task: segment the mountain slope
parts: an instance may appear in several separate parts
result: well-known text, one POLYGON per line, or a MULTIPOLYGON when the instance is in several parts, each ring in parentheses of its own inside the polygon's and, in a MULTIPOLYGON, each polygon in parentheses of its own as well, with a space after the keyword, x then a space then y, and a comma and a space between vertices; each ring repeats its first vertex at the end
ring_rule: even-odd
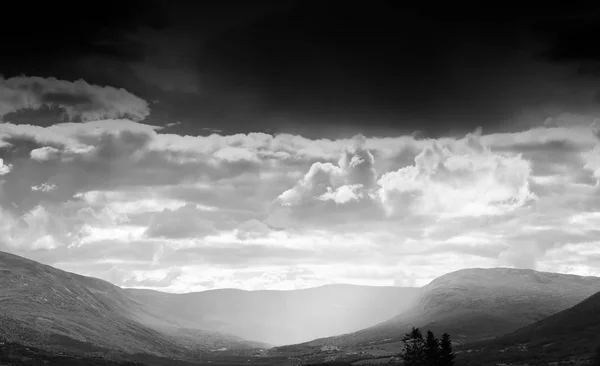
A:
POLYGON ((107 282, 66 272, 11 254, 0 252, 0 335, 8 339, 33 345, 73 348, 95 347, 133 353, 145 353, 176 358, 217 347, 248 348, 259 345, 235 337, 194 329, 181 329, 160 318, 160 314, 147 309, 122 289, 107 282))
POLYGON ((310 352, 324 345, 337 345, 343 347, 350 347, 371 342, 391 342, 396 341, 413 326, 430 329, 437 333, 449 332, 457 343, 468 343, 502 335, 575 305, 600 289, 600 278, 570 275, 504 268, 467 269, 454 272, 441 276, 422 288, 419 298, 411 309, 389 320, 357 332, 328 338, 318 339, 306 343, 278 348, 274 350, 310 352))
POLYGON ((410 306, 418 294, 418 288, 380 287, 345 285, 328 285, 320 287, 302 290, 284 291, 247 291, 226 289, 184 294, 169 294, 155 291, 134 289, 126 290, 136 299, 158 313, 167 314, 172 324, 181 324, 233 334, 246 338, 273 344, 286 344, 305 341, 316 338, 354 331, 376 324, 398 314, 410 306))
POLYGON ((600 346, 600 291, 574 306, 510 333, 495 339, 473 344, 463 347, 462 351, 470 350, 467 357, 463 351, 460 358, 479 362, 485 359, 490 361, 511 360, 515 361, 520 359, 552 361, 562 360, 571 357, 580 357, 584 358, 591 357, 596 347, 600 346))

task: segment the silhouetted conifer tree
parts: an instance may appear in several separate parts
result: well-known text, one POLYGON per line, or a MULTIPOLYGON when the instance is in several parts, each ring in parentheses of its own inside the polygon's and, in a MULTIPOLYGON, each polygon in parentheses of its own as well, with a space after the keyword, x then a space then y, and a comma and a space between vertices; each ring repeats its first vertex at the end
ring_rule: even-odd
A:
POLYGON ((401 357, 403 358, 405 366, 420 366, 425 365, 425 341, 419 328, 412 327, 411 332, 407 333, 402 340, 404 344, 404 348, 401 357))
POLYGON ((440 352, 440 343, 431 330, 428 330, 426 339, 425 344, 425 351, 424 349, 425 357, 425 365, 430 366, 437 366, 438 364, 440 352))
POLYGON ((439 356, 439 361, 438 365, 443 366, 455 366, 454 360, 455 356, 452 349, 452 345, 451 340, 449 334, 444 333, 440 342, 439 356))

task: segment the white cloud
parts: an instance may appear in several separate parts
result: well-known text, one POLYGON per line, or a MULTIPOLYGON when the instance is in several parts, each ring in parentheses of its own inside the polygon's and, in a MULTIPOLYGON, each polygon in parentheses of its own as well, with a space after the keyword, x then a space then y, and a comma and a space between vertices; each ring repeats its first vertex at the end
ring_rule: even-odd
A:
POLYGON ((592 230, 600 228, 600 211, 596 211, 592 212, 583 212, 572 215, 569 219, 568 222, 573 225, 577 228, 581 228, 584 230, 592 230))
POLYGON ((6 79, 0 76, 0 118, 12 112, 17 112, 24 109, 38 109, 44 106, 53 107, 58 107, 64 110, 71 119, 80 118, 85 121, 126 117, 136 120, 142 120, 149 115, 148 103, 125 90, 107 86, 103 87, 89 84, 81 79, 74 82, 49 78, 20 76, 6 79))
POLYGON ((508 134, 470 134, 462 138, 416 139, 410 135, 396 138, 310 139, 299 136, 256 133, 232 135, 186 136, 164 133, 164 129, 127 120, 108 120, 83 123, 62 123, 46 127, 0 123, 1 165, 7 172, 0 177, 0 247, 70 269, 127 285, 179 291, 217 287, 264 288, 293 288, 340 282, 386 285, 397 284, 422 284, 444 273, 464 267, 490 267, 500 265, 539 268, 574 268, 577 260, 589 269, 599 264, 591 251, 586 259, 573 253, 578 244, 600 242, 600 230, 596 230, 600 203, 597 180, 598 139, 591 128, 543 128, 508 134))
POLYGON ((599 182, 600 180, 600 145, 596 145, 593 150, 583 153, 582 156, 586 162, 584 169, 591 171, 593 175, 599 182))
POLYGON ((356 201, 364 197, 363 191, 364 187, 362 184, 356 184, 352 185, 347 185, 341 186, 335 189, 335 192, 331 187, 327 187, 327 192, 324 193, 316 198, 324 201, 331 200, 339 204, 343 204, 353 200, 356 201))
POLYGON ((47 183, 48 182, 44 182, 43 184, 37 185, 31 187, 32 191, 50 192, 51 191, 55 189, 56 189, 56 185, 47 183))
POLYGON ((47 146, 46 146, 39 148, 35 149, 30 152, 31 159, 38 161, 45 161, 53 159, 59 156, 60 152, 59 150, 53 147, 47 146))
POLYGON ((377 172, 374 167, 375 161, 373 154, 368 150, 364 148, 366 141, 363 136, 358 136, 353 139, 348 146, 343 147, 336 165, 330 162, 315 162, 304 176, 291 188, 281 193, 272 203, 269 223, 277 227, 288 227, 296 220, 305 221, 320 220, 322 224, 330 224, 357 219, 360 215, 377 216, 380 210, 379 204, 376 199, 375 191, 377 182, 377 172))
POLYGON ((0 176, 8 174, 11 170, 12 169, 12 165, 10 164, 5 164, 3 159, 0 158, 0 176))
MULTIPOLYGON (((162 211, 166 209, 171 210, 176 210, 186 205, 185 201, 177 199, 172 199, 161 197, 155 192, 151 190, 137 190, 133 192, 127 191, 105 191, 94 190, 75 194, 74 198, 82 199, 87 205, 106 207, 112 211, 123 215, 156 212, 162 211)), ((212 207, 204 207, 205 210, 210 210, 212 207)))
POLYGON ((397 171, 385 173, 379 181, 381 188, 379 193, 390 214, 395 215, 417 214, 422 215, 438 215, 442 217, 491 215, 503 214, 521 206, 534 197, 529 188, 530 163, 519 156, 508 157, 492 153, 490 149, 482 144, 476 136, 470 135, 451 148, 435 144, 425 149, 416 157, 414 165, 402 168, 397 171))
POLYGON ((333 192, 342 189, 342 194, 347 196, 349 190, 356 198, 357 190, 363 190, 367 191, 373 189, 375 185, 377 174, 373 166, 374 162, 374 158, 370 151, 363 148, 364 144, 364 137, 358 137, 355 146, 344 148, 340 159, 336 165, 329 163, 314 163, 310 169, 302 179, 292 188, 282 193, 278 198, 281 203, 285 206, 301 204, 304 200, 324 199, 336 197, 333 192))

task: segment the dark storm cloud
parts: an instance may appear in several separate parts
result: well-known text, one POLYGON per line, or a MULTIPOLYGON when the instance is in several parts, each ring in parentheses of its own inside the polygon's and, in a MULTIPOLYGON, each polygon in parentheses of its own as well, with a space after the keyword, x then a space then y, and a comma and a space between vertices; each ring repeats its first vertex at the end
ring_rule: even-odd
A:
POLYGON ((515 123, 540 124, 544 119, 576 108, 598 114, 597 89, 590 80, 578 79, 569 61, 594 59, 593 47, 594 15, 593 8, 578 8, 572 4, 529 9, 519 3, 503 2, 501 6, 439 5, 434 6, 376 1, 367 6, 345 2, 267 1, 251 4, 239 1, 211 2, 107 1, 95 10, 94 17, 68 15, 66 4, 30 7, 12 3, 5 13, 28 13, 29 25, 17 33, 10 19, 3 23, 0 35, 4 38, 0 70, 9 76, 24 73, 68 79, 83 78, 89 82, 124 87, 148 100, 158 100, 147 123, 185 122, 186 134, 205 134, 206 123, 227 133, 256 131, 287 132, 338 137, 362 132, 375 135, 420 132, 425 136, 466 133, 483 124, 487 132, 512 129, 515 123), (38 62, 32 51, 43 56, 44 62, 38 62), (551 33, 544 24, 552 25, 551 33))
POLYGON ((565 63, 576 63, 578 72, 582 75, 598 74, 600 71, 600 50, 594 45, 600 34, 600 27, 598 20, 600 17, 600 6, 592 4, 583 7, 579 4, 580 8, 567 11, 562 17, 549 17, 541 20, 536 23, 534 29, 535 33, 547 44, 547 48, 540 52, 539 57, 545 58, 554 62, 565 63))

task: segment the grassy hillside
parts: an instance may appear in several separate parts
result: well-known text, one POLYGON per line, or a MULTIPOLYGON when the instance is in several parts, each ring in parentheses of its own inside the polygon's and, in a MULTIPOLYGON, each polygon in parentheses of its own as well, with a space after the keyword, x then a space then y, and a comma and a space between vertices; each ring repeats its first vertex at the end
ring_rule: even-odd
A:
POLYGON ((286 344, 355 331, 379 323, 396 315, 411 306, 418 294, 418 288, 378 287, 347 285, 329 285, 305 290, 283 291, 247 291, 226 289, 184 294, 169 294, 155 291, 132 289, 125 290, 138 301, 157 313, 163 314, 173 323, 235 334, 244 338, 275 344, 286 344))
POLYGON ((273 352, 285 352, 310 353, 325 345, 335 345, 345 348, 351 348, 363 345, 396 342, 413 326, 432 330, 437 333, 447 332, 453 335, 453 339, 458 345, 496 337, 537 321, 574 305, 600 290, 600 278, 502 268, 492 269, 468 269, 458 271, 439 277, 423 288, 413 308, 389 320, 357 332, 312 341, 300 344, 275 348, 273 352))
MULTIPOLYGON (((107 365, 127 360, 158 366, 173 364, 289 364, 326 361, 347 362, 370 359, 378 362, 401 351, 400 339, 413 325, 439 334, 449 332, 456 343, 457 365, 492 365, 505 361, 544 363, 574 357, 587 358, 600 341, 600 278, 501 268, 461 270, 439 277, 423 288, 376 288, 359 286, 335 285, 299 291, 261 291, 219 290, 177 295, 145 290, 123 289, 101 280, 73 274, 0 251, 0 335, 9 341, 12 358, 16 353, 25 364, 37 364, 35 353, 44 360, 70 353, 79 354, 73 359, 62 358, 65 364, 77 364, 89 354, 100 354, 107 365), (264 336, 264 340, 294 339, 374 323, 378 319, 389 319, 355 332, 272 349, 265 352, 257 350, 266 347, 265 343, 251 342, 224 332, 264 336)), ((0 356, 9 357, 0 348, 0 356)))
POLYGON ((85 355, 73 355, 60 352, 51 352, 46 350, 33 347, 29 347, 16 343, 8 342, 0 338, 0 365, 29 366, 47 365, 52 366, 101 366, 145 366, 144 364, 137 362, 121 360, 112 360, 104 358, 99 358, 95 355, 91 354, 85 355))
POLYGON ((12 341, 30 345, 50 346, 59 349, 78 349, 82 347, 101 348, 131 353, 144 353, 173 358, 189 357, 223 347, 246 349, 263 345, 245 341, 239 338, 195 329, 184 329, 174 326, 133 298, 125 291, 107 282, 66 272, 0 251, 0 335, 12 341))
POLYGON ((496 339, 473 344, 460 348, 462 352, 459 357, 464 365, 479 364, 483 361, 490 362, 502 362, 523 360, 545 362, 569 359, 570 357, 587 359, 591 357, 596 347, 600 346, 600 291, 572 307, 510 333, 496 339))

